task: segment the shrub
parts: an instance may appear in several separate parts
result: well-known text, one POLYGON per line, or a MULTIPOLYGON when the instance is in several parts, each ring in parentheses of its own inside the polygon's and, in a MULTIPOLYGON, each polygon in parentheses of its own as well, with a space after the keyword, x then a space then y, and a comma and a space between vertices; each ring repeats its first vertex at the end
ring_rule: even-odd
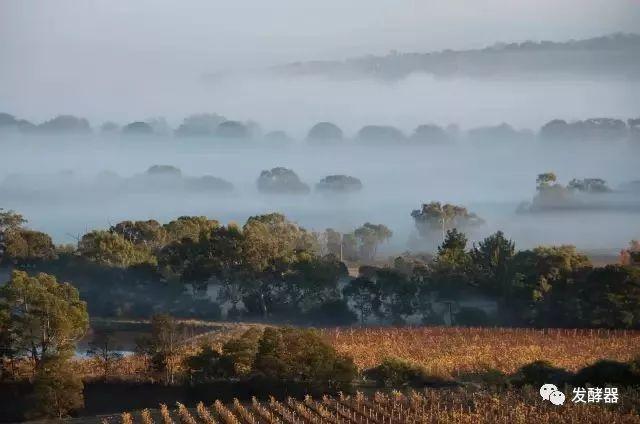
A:
POLYGON ((539 360, 523 366, 516 374, 513 381, 520 384, 526 384, 536 386, 549 383, 561 386, 569 382, 572 377, 571 373, 562 368, 555 367, 546 361, 539 360))
POLYGON ((198 354, 185 358, 184 365, 188 371, 192 381, 199 382, 204 382, 216 379, 230 377, 233 373, 233 369, 232 364, 225 360, 221 354, 210 346, 205 345, 198 354))
POLYGON ((503 372, 494 368, 490 368, 478 375, 481 381, 485 384, 492 387, 496 387, 505 386, 509 385, 509 379, 507 375, 503 372))
POLYGON ((447 382, 439 377, 432 376, 428 375, 425 369, 420 366, 399 358, 395 358, 391 357, 386 359, 379 365, 364 372, 365 377, 375 380, 379 385, 389 387, 411 386, 416 387, 428 385, 443 385, 447 382))
POLYGON ((222 348, 222 353, 207 345, 203 346, 202 350, 197 354, 186 358, 184 362, 193 379, 197 381, 208 381, 215 379, 237 377, 245 377, 253 373, 255 357, 258 349, 258 344, 263 331, 256 328, 251 328, 245 332, 239 337, 232 339, 225 343, 222 348))
POLYGON ((495 368, 486 368, 481 370, 462 373, 457 376, 457 380, 463 382, 469 382, 480 383, 480 384, 495 388, 500 387, 508 387, 511 383, 509 376, 502 371, 495 368))
POLYGON ((44 361, 37 371, 34 383, 34 388, 33 401, 34 405, 30 415, 33 417, 38 417, 63 418, 73 411, 83 407, 84 403, 83 392, 83 384, 80 375, 71 368, 69 362, 64 358, 56 357, 44 361))
POLYGON ((234 376, 244 376, 250 374, 254 367, 254 363, 260 339, 262 335, 262 330, 255 328, 251 328, 243 333, 240 337, 231 340, 224 344, 223 349, 223 356, 226 362, 231 365, 234 376))
POLYGON ((312 329, 276 328, 266 328, 260 340, 255 360, 255 371, 267 377, 281 380, 320 383, 327 383, 331 385, 338 385, 351 382, 357 376, 357 370, 351 358, 339 355, 332 346, 323 339, 318 332, 312 329))
POLYGON ((576 373, 573 382, 577 385, 584 385, 588 383, 595 386, 604 386, 608 384, 620 385, 624 386, 640 384, 640 373, 637 372, 637 366, 634 366, 635 362, 626 363, 610 360, 600 360, 591 365, 583 368, 576 373))

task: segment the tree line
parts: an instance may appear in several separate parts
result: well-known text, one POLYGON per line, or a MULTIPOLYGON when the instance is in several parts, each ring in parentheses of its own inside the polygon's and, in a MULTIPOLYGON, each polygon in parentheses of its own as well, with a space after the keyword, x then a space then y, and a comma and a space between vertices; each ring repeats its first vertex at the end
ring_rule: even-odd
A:
MULTIPOLYGON (((478 142, 487 141, 529 141, 537 138, 541 140, 553 142, 566 141, 617 141, 621 140, 640 141, 640 118, 621 119, 600 117, 573 121, 554 119, 543 125, 536 133, 529 130, 519 130, 506 123, 490 126, 477 127, 464 132, 455 124, 444 127, 433 124, 424 124, 417 126, 409 135, 395 127, 387 125, 364 125, 351 139, 369 144, 451 144, 460 138, 478 142)), ((165 118, 154 118, 132 122, 122 125, 107 121, 96 130, 102 135, 153 136, 168 136, 195 138, 249 140, 261 138, 271 143, 280 144, 290 142, 293 138, 281 130, 263 132, 259 124, 250 120, 245 122, 230 120, 218 114, 203 113, 187 116, 177 128, 171 128, 165 118)), ((9 131, 27 134, 87 135, 95 132, 87 119, 71 115, 59 115, 38 125, 7 113, 0 113, 0 132, 9 131)), ((320 145, 342 144, 350 140, 340 127, 333 122, 320 122, 311 127, 306 136, 306 140, 311 144, 320 145)))
POLYGON ((233 223, 225 225, 206 217, 181 217, 164 225, 156 221, 123 221, 106 230, 94 230, 80 237, 76 246, 55 246, 48 235, 24 227, 24 218, 13 212, 0 212, 0 258, 3 264, 34 274, 41 271, 73 283, 89 306, 91 315, 145 317, 164 311, 181 317, 243 319, 318 325, 344 325, 374 322, 396 324, 421 322, 436 324, 632 328, 640 327, 640 280, 636 244, 632 244, 618 265, 596 267, 572 246, 543 246, 518 252, 514 243, 500 231, 470 246, 463 229, 471 229, 482 220, 462 207, 432 202, 411 213, 422 236, 438 244, 435 254, 403 254, 380 266, 378 248, 393 235, 386 225, 367 223, 346 235, 330 228, 320 233, 310 232, 277 213, 250 217, 242 227, 233 223), (359 268, 358 276, 349 276, 346 263, 359 268))

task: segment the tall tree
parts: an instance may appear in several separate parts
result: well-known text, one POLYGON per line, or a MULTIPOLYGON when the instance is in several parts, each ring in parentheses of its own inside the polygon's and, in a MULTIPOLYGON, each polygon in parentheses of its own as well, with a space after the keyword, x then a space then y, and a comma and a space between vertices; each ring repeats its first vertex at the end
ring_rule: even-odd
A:
POLYGON ((218 221, 210 219, 204 216, 197 216, 191 217, 187 216, 183 216, 164 225, 163 228, 168 233, 170 240, 180 240, 187 238, 197 241, 202 233, 208 233, 220 225, 218 221))
POLYGON ((462 230, 480 225, 485 222, 474 213, 470 213, 465 207, 451 204, 442 204, 439 202, 431 202, 422 205, 421 209, 415 210, 410 214, 414 219, 416 226, 421 236, 428 239, 433 237, 434 233, 440 231, 443 242, 445 240, 447 230, 456 228, 462 230))
POLYGON ((584 280, 586 274, 591 270, 592 266, 588 258, 576 250, 574 246, 565 245, 561 246, 541 246, 532 250, 520 251, 514 256, 511 271, 512 284, 508 303, 514 314, 514 319, 518 320, 520 324, 547 326, 556 326, 559 321, 569 326, 578 325, 580 312, 578 295, 579 291, 578 284, 584 280))
POLYGON ((88 316, 85 302, 80 300, 77 289, 67 283, 58 283, 55 277, 42 273, 32 277, 25 272, 19 271, 14 271, 10 280, 5 286, 0 289, 0 307, 8 317, 9 325, 8 331, 12 334, 16 349, 20 352, 29 355, 37 367, 41 366, 43 360, 50 357, 66 355, 75 350, 75 343, 83 337, 88 327, 88 316))
POLYGON ((515 254, 515 246, 514 242, 506 238, 502 232, 498 231, 483 240, 473 247, 471 251, 471 255, 476 275, 476 281, 482 292, 498 297, 498 313, 501 314, 505 308, 510 294, 511 287, 510 268, 512 260, 515 254))
POLYGON ((588 276, 581 291, 584 304, 582 308, 586 325, 591 326, 613 328, 640 328, 640 269, 627 266, 609 265, 601 268, 595 268, 588 276))
POLYGON ((5 252, 7 248, 7 238, 9 234, 15 231, 20 230, 27 221, 23 217, 23 216, 11 210, 5 210, 0 207, 0 263, 5 259, 5 252))
POLYGON ((338 287, 339 279, 349 275, 345 265, 332 255, 321 257, 306 255, 300 258, 292 267, 285 277, 284 294, 283 298, 298 311, 306 312, 328 301, 339 299, 338 287))
POLYGON ((159 248, 166 243, 167 239, 166 231, 158 221, 154 220, 148 220, 146 221, 123 221, 110 228, 110 232, 121 235, 124 239, 136 245, 140 245, 154 249, 159 248))
POLYGON ((4 241, 4 260, 11 262, 17 265, 28 266, 47 260, 53 259, 56 256, 55 247, 50 236, 44 233, 38 231, 34 231, 22 228, 8 230, 3 237, 4 241))
POLYGON ((547 173, 543 173, 538 175, 536 181, 536 182, 538 189, 543 189, 548 187, 557 182, 557 178, 554 172, 547 172, 547 173))
POLYGON ((385 241, 391 238, 393 234, 389 228, 382 224, 373 224, 368 222, 354 231, 354 235, 358 239, 360 246, 360 253, 361 257, 367 260, 372 260, 376 257, 378 246, 385 241))
POLYGON ((273 303, 274 288, 284 283, 284 276, 291 266, 303 257, 314 253, 317 248, 317 240, 314 235, 286 219, 283 215, 274 213, 249 218, 243 228, 243 253, 247 268, 252 275, 243 288, 245 292, 245 304, 256 304, 263 316, 269 315, 269 305, 273 303))
POLYGON ((389 320, 392 325, 401 325, 405 323, 407 318, 415 312, 416 308, 416 303, 417 285, 405 275, 400 272, 390 269, 382 269, 377 271, 377 284, 380 290, 380 309, 381 315, 389 320))
POLYGON ((357 278, 350 281, 348 285, 343 290, 343 294, 356 309, 358 312, 361 324, 365 324, 369 316, 380 309, 380 289, 376 283, 366 278, 357 278))
POLYGON ((444 242, 438 248, 438 252, 430 266, 429 278, 430 284, 438 293, 440 298, 450 301, 456 300, 466 291, 471 287, 472 279, 472 265, 470 253, 466 250, 467 240, 465 235, 454 228, 447 231, 444 242))

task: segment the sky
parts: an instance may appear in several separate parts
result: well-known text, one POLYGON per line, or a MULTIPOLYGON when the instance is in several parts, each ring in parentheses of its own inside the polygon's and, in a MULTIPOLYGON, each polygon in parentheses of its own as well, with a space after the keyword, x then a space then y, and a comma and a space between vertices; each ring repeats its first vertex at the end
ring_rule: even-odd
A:
POLYGON ((101 110, 120 119, 145 112, 151 115, 167 111, 166 103, 190 90, 175 81, 194 82, 204 73, 256 68, 300 60, 323 59, 340 59, 368 54, 383 54, 392 50, 421 52, 448 48, 457 49, 482 47, 499 41, 550 40, 580 39, 615 32, 631 32, 640 28, 640 2, 633 0, 342 0, 239 0, 229 1, 207 0, 177 1, 159 0, 41 0, 0 0, 0 109, 38 121, 56 113, 86 113, 96 120, 101 110), (115 114, 118 98, 132 105, 127 113, 115 114), (144 96, 144 102, 135 99, 144 96))

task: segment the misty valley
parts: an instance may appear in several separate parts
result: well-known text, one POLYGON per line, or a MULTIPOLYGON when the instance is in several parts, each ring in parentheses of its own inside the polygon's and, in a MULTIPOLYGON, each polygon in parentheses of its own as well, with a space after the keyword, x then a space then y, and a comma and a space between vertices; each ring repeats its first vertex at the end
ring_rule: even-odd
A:
POLYGON ((284 0, 267 4, 248 0, 177 5, 128 1, 39 4, 7 2, 0 5, 0 37, 0 57, 7 58, 0 72, 0 422, 66 422, 78 424, 201 424, 640 423, 640 35, 619 32, 640 19, 629 1, 612 0, 605 10, 596 0, 459 2, 401 2, 383 6, 376 0, 314 4, 284 0), (540 40, 547 21, 556 29, 549 41, 540 40), (531 41, 494 42, 500 34, 531 41), (533 9, 554 14, 531 20, 533 9))
POLYGON ((241 222, 254 215, 278 211, 311 231, 322 231, 328 227, 347 232, 366 222, 381 222, 393 229, 394 235, 380 249, 387 256, 421 248, 410 213, 424 203, 436 201, 463 205, 480 215, 484 222, 467 235, 474 241, 500 229, 525 248, 543 244, 572 244, 585 251, 603 252, 615 256, 628 241, 640 207, 636 157, 639 148, 637 122, 614 120, 585 120, 582 129, 576 124, 559 127, 555 120, 536 131, 516 131, 507 125, 462 131, 453 126, 422 125, 406 137, 398 128, 370 126, 348 138, 337 125, 326 123, 314 125, 304 139, 295 140, 283 135, 275 143, 269 134, 250 134, 250 126, 237 122, 239 131, 226 136, 215 133, 222 120, 215 115, 197 115, 186 119, 173 136, 165 132, 133 135, 115 128, 89 133, 78 118, 62 117, 44 124, 37 134, 15 132, 15 125, 5 125, 2 135, 4 165, 0 173, 0 191, 5 209, 13 209, 28 217, 31 225, 52 235, 56 243, 72 243, 88 229, 105 228, 118 221, 155 219, 164 222, 186 215, 206 215, 223 222, 241 222), (538 191, 536 176, 551 172, 558 179, 550 190, 538 191), (265 186, 262 172, 282 168, 291 174, 271 176, 282 188, 265 186), (601 180, 602 187, 577 183, 601 180), (355 185, 345 185, 340 178, 352 178, 355 185), (333 185, 321 183, 333 177, 333 185))

